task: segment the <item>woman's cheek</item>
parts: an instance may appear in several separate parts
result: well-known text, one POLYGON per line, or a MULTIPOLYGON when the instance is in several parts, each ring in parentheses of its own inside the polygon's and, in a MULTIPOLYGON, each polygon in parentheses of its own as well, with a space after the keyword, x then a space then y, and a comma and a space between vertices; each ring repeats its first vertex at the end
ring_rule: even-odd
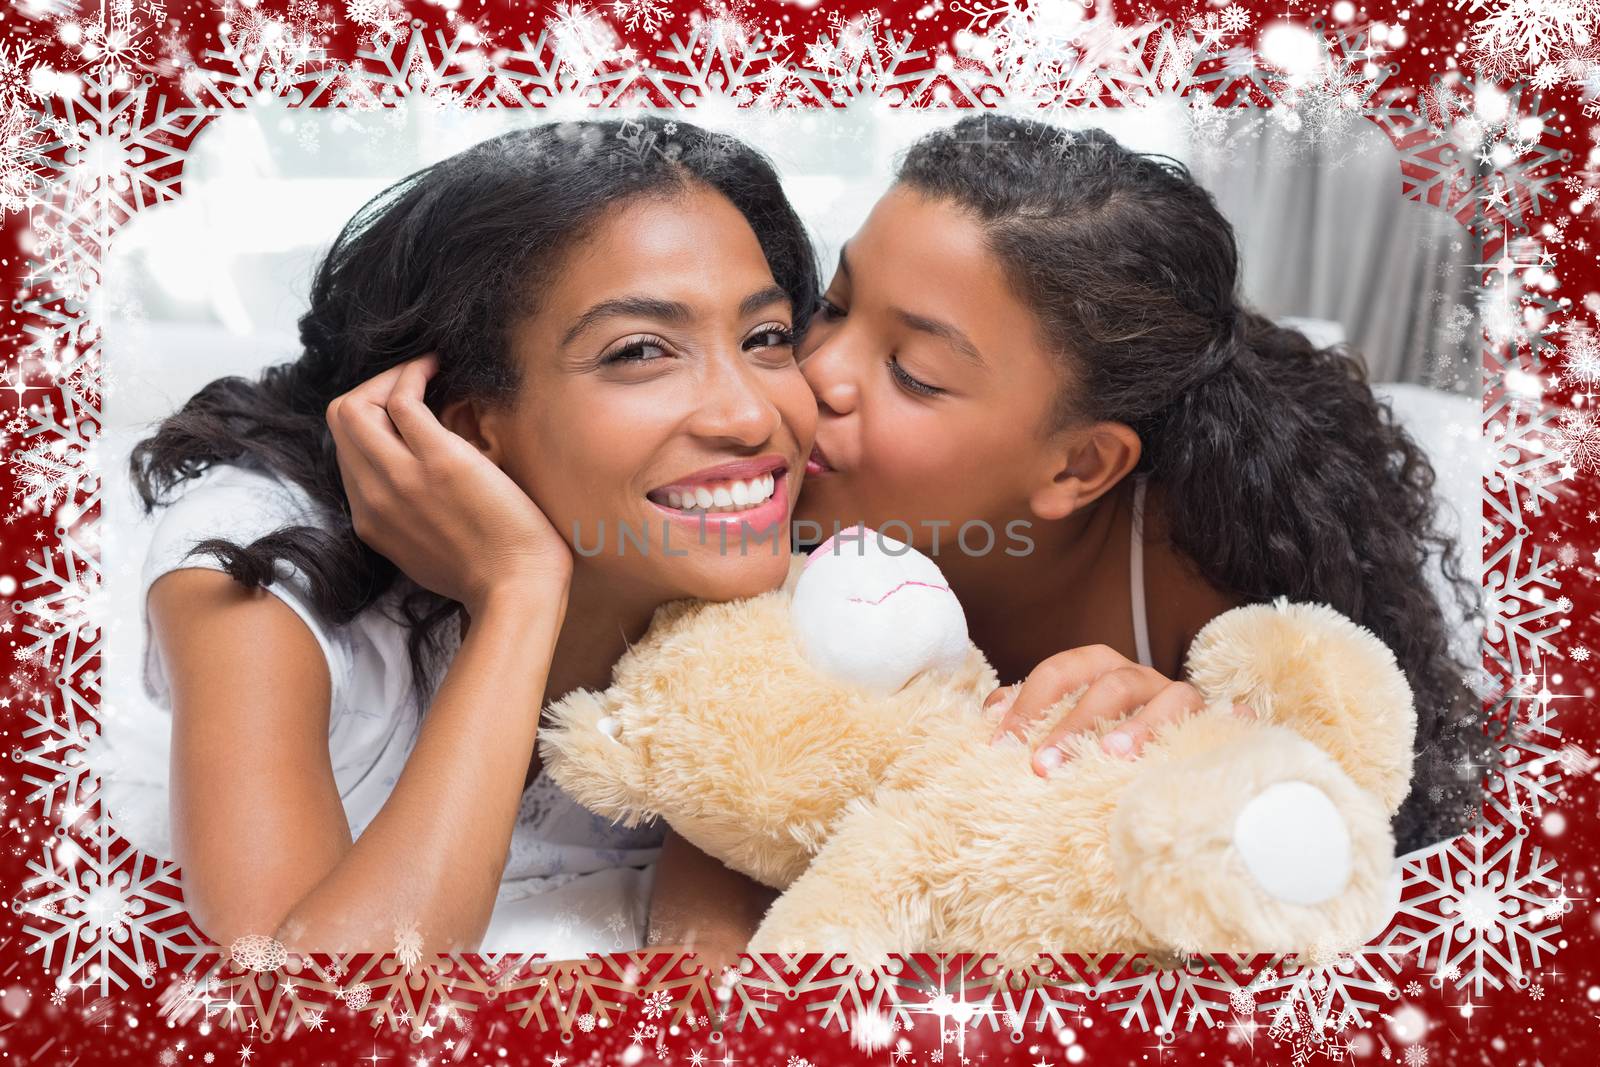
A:
POLYGON ((784 421, 795 437, 803 462, 814 439, 818 417, 818 407, 816 398, 798 366, 794 365, 783 372, 779 383, 774 389, 773 400, 784 421))

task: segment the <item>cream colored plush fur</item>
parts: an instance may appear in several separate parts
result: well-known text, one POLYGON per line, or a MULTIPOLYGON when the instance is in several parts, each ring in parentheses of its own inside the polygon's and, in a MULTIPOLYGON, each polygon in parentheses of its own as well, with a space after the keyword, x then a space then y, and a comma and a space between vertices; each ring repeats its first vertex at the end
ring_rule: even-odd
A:
MULTIPOLYGON (((631 826, 658 814, 696 846, 765 884, 783 889, 749 946, 751 952, 836 951, 872 961, 892 952, 992 951, 1012 965, 1044 952, 1332 952, 1364 942, 1386 918, 1393 847, 1389 820, 1408 790, 1415 723, 1410 690, 1387 647, 1330 608, 1282 603, 1237 608, 1210 623, 1192 645, 1186 674, 1212 703, 1207 710, 1158 733, 1138 760, 1108 756, 1091 734, 1072 742, 1073 758, 1049 779, 1034 775, 1023 742, 986 743, 995 726, 980 711, 997 678, 975 646, 955 673, 919 676, 898 693, 880 697, 822 676, 800 656, 790 630, 787 601, 803 564, 798 558, 783 589, 733 603, 678 602, 661 608, 648 635, 621 660, 606 693, 578 692, 553 705, 540 747, 552 777, 582 805, 631 826), (1308 803, 1306 818, 1343 822, 1348 865, 1340 867, 1338 832, 1322 843, 1243 828, 1299 816, 1283 802, 1308 803), (1261 880, 1302 876, 1306 864, 1332 864, 1335 890, 1312 902, 1284 899, 1261 880), (1255 722, 1228 713, 1234 700, 1257 710, 1255 722)), ((1033 728, 1035 739, 1072 707, 1075 694, 1033 728)))

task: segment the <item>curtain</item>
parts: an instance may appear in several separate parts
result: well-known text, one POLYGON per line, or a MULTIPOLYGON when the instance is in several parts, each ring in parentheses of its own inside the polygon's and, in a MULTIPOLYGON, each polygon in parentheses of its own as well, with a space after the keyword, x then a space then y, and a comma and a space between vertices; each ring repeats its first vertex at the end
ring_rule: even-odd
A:
POLYGON ((1209 152, 1198 140, 1190 146, 1192 170, 1237 229, 1241 253, 1244 298, 1273 318, 1304 317, 1336 321, 1366 364, 1373 381, 1411 382, 1469 394, 1477 390, 1478 330, 1474 295, 1481 252, 1479 240, 1442 209, 1408 200, 1402 195, 1399 156, 1385 133, 1372 122, 1353 117, 1338 137, 1318 142, 1257 114, 1233 119, 1233 125, 1255 124, 1255 135, 1226 137, 1226 152, 1209 152))

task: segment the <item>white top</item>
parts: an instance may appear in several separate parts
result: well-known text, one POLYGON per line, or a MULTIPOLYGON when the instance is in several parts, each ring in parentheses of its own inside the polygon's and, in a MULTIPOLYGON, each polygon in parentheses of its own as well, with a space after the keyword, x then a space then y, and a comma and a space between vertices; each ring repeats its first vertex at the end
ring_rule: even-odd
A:
POLYGON ((1143 515, 1147 475, 1138 475, 1135 479, 1132 507, 1130 576, 1132 613, 1135 635, 1136 653, 1140 664, 1147 667, 1153 667, 1149 644, 1149 635, 1143 572, 1143 515))
MULTIPOLYGON (((656 824, 625 830, 580 807, 541 771, 524 793, 497 902, 482 951, 539 951, 554 955, 633 950, 643 945, 649 886, 664 831, 656 824)), ((360 835, 385 802, 417 739, 423 716, 412 694, 405 626, 397 612, 399 587, 343 625, 329 624, 311 605, 304 574, 280 560, 278 579, 267 588, 303 620, 326 657, 332 688, 328 742, 336 784, 353 835, 360 835)), ((294 484, 256 468, 220 464, 178 487, 181 495, 161 510, 140 576, 140 614, 150 585, 167 572, 187 567, 222 568, 213 556, 187 554, 201 540, 220 537, 242 545, 289 525, 322 525, 308 495, 294 484)), ((107 802, 119 831, 145 851, 170 856, 169 770, 171 693, 145 616, 142 623, 144 694, 114 694, 115 710, 87 758, 102 776, 107 802)), ((459 627, 445 624, 449 653, 460 641, 459 627)))

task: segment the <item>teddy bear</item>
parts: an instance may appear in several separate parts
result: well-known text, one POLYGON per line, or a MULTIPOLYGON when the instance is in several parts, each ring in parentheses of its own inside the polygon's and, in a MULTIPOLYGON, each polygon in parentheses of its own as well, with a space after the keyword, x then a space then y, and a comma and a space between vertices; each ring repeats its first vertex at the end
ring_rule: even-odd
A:
POLYGON ((961 606, 934 561, 900 541, 858 526, 795 558, 781 589, 731 602, 676 601, 658 608, 647 634, 618 661, 608 690, 578 690, 549 706, 539 748, 553 781, 591 811, 631 826, 659 816, 689 842, 737 871, 780 891, 747 947, 750 953, 829 952, 872 963, 895 953, 987 952, 1018 967, 1043 953, 1140 952, 1167 959, 1200 952, 1291 952, 1324 959, 1378 934, 1394 908, 1392 817, 1409 789, 1416 722, 1410 687, 1387 646, 1328 606, 1278 601, 1238 607, 1215 618, 1196 636, 1186 657, 1185 676, 1207 700, 1205 710, 1161 728, 1136 758, 1109 754, 1098 743, 1112 722, 1072 738, 1066 762, 1045 778, 1032 771, 1030 750, 1083 692, 1070 694, 1020 738, 989 744, 996 723, 981 710, 998 677, 969 637, 961 606))

